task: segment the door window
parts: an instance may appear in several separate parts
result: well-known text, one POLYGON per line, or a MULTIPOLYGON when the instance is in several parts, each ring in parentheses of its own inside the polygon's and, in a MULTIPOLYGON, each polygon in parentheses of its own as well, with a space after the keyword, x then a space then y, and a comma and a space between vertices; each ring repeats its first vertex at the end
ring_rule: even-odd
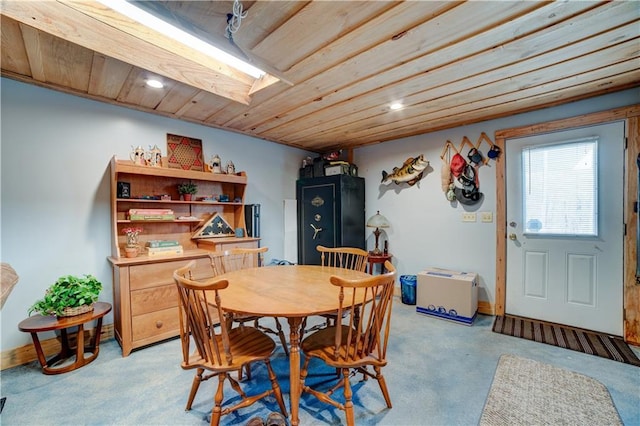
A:
POLYGON ((578 140, 525 148, 522 152, 524 233, 533 236, 537 235, 552 236, 572 236, 593 237, 598 235, 598 190, 597 167, 598 137, 591 137, 578 140))

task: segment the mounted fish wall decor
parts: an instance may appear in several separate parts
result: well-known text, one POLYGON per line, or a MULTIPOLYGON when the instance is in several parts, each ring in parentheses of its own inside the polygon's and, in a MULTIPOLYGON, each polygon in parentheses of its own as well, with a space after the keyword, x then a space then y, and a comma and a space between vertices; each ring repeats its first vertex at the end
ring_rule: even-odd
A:
POLYGON ((414 158, 408 158, 401 167, 394 167, 392 173, 388 173, 383 170, 382 173, 382 179, 381 183, 384 183, 392 181, 398 184, 405 182, 412 186, 422 178, 424 170, 429 166, 429 161, 425 160, 422 154, 414 158))

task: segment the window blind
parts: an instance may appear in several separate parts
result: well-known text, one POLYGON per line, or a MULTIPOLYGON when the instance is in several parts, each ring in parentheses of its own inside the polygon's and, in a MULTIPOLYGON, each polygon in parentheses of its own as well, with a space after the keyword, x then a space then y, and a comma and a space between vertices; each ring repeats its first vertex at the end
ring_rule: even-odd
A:
POLYGON ((525 234, 556 235, 596 236, 598 232, 598 192, 597 165, 598 137, 593 137, 574 141, 524 148, 522 153, 523 187, 523 209, 525 234))

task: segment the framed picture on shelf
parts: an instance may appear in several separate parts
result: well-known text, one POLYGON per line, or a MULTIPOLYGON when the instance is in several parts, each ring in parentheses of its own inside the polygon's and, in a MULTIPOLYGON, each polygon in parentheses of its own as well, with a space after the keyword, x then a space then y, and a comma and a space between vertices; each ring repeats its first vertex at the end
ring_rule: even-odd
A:
POLYGON ((118 181, 117 184, 117 198, 130 198, 130 183, 126 182, 118 181))
POLYGON ((204 165, 202 145, 202 140, 179 135, 167 134, 167 160, 169 168, 176 168, 184 170, 199 171, 204 171, 204 165))
POLYGON ((213 238, 235 236, 235 230, 215 211, 212 216, 200 227, 195 231, 191 238, 194 239, 209 238, 213 238))

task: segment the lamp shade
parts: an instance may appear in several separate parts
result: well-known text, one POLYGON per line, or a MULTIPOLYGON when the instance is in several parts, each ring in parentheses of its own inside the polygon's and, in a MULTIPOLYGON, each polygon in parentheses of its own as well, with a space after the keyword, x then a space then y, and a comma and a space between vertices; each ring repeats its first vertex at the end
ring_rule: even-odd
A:
POLYGON ((369 218, 366 225, 367 227, 376 228, 385 228, 390 227, 390 223, 385 216, 381 215, 378 210, 377 213, 369 218))

